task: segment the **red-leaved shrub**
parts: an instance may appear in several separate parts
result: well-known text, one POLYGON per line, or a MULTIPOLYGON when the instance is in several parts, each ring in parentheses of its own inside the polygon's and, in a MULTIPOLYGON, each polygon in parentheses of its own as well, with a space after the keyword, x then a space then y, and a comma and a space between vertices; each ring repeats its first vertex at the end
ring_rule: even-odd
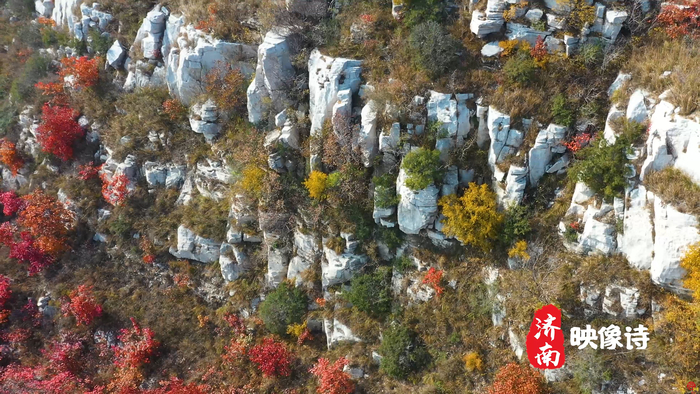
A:
POLYGON ((72 88, 88 88, 93 86, 98 82, 99 76, 99 70, 100 58, 89 59, 86 55, 78 58, 74 57, 66 57, 61 60, 62 67, 58 75, 62 78, 69 76, 73 76, 72 88))
POLYGON ((331 364, 329 360, 325 358, 319 358, 318 361, 309 371, 319 379, 319 385, 317 391, 320 394, 349 394, 355 391, 355 385, 352 381, 350 375, 342 370, 349 363, 346 359, 341 357, 331 364))
POLYGON ((72 291, 69 296, 69 301, 62 306, 62 310, 65 316, 74 316, 78 326, 82 324, 86 326, 90 325, 94 318, 101 316, 102 312, 102 306, 96 302, 92 292, 92 287, 81 285, 78 288, 72 291))
POLYGON ((696 0, 682 0, 673 2, 663 3, 659 14, 657 20, 671 38, 676 38, 685 36, 696 37, 700 36, 700 3, 696 0))
POLYGON ((77 113, 70 108, 65 106, 53 106, 46 102, 42 109, 42 121, 37 130, 37 140, 43 151, 54 155, 64 161, 70 160, 73 156, 73 146, 76 141, 84 136, 85 132, 76 121, 77 113))
POLYGON ((129 181, 128 177, 122 173, 115 174, 110 177, 107 173, 102 173, 100 176, 103 182, 102 193, 104 199, 111 204, 115 206, 120 204, 127 198, 129 181))
POLYGON ((534 394, 545 394, 547 391, 543 377, 533 368, 521 366, 515 363, 510 363, 505 366, 500 368, 496 374, 493 384, 487 390, 487 394, 521 393, 534 394))
POLYGON ((9 192, 0 193, 0 202, 3 206, 3 216, 11 217, 24 208, 25 202, 13 191, 7 191, 9 192))
POLYGON ((0 162, 9 168, 13 176, 16 176, 18 172, 24 165, 24 161, 19 153, 16 148, 16 145, 10 141, 3 138, 0 144, 0 162))
POLYGON ((291 375, 291 355, 283 343, 277 341, 269 337, 263 339, 262 343, 255 346, 249 351, 249 358, 265 376, 276 377, 280 376, 285 377, 291 375))
POLYGON ((128 329, 122 329, 118 338, 121 344, 113 347, 114 353, 114 364, 121 368, 138 368, 150 362, 156 351, 159 346, 159 342, 155 340, 153 331, 149 328, 141 328, 136 322, 134 318, 131 319, 133 327, 128 329))

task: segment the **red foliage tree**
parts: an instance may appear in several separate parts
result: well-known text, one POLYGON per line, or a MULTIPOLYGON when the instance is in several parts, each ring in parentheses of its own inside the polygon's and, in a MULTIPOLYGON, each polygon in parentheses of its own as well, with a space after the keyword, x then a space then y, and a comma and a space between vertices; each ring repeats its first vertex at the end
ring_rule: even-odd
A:
POLYGON ((22 227, 27 229, 36 242, 36 246, 43 252, 51 256, 56 257, 61 253, 67 249, 67 235, 73 225, 74 218, 74 214, 55 198, 44 194, 41 190, 37 190, 32 193, 24 196, 23 198, 26 204, 25 208, 18 215, 18 224, 22 227))
POLYGON ((179 378, 174 377, 169 380, 159 382, 161 387, 149 390, 143 391, 144 394, 205 394, 213 392, 210 387, 206 385, 200 385, 193 383, 186 384, 179 378))
POLYGON ((76 141, 84 136, 85 132, 76 121, 77 113, 67 106, 53 106, 46 102, 42 109, 42 122, 37 129, 37 140, 43 151, 54 155, 64 161, 70 160, 73 156, 73 146, 76 141))
POLYGON ((517 393, 528 394, 544 394, 548 392, 543 378, 535 369, 528 367, 523 367, 515 363, 510 363, 505 366, 500 368, 495 377, 493 384, 487 388, 487 394, 494 394, 517 393))
POLYGON ((99 176, 99 171, 100 167, 99 166, 87 165, 80 165, 78 169, 79 170, 78 177, 78 178, 85 181, 95 178, 99 176))
POLYGON ((319 386, 317 390, 318 394, 349 394, 355 391, 355 386, 351 379, 350 375, 342 370, 349 363, 346 359, 341 357, 331 364, 329 360, 325 358, 319 358, 318 362, 312 367, 309 371, 319 379, 319 386))
POLYGON ((277 341, 269 337, 263 339, 262 343, 255 346, 249 351, 249 358, 265 376, 276 377, 280 376, 285 377, 291 375, 291 355, 283 343, 277 341))
POLYGON ((75 375, 70 372, 66 371, 54 374, 46 368, 42 366, 30 367, 13 364, 0 371, 0 392, 5 393, 28 393, 59 394, 84 392, 84 387, 81 381, 75 375))
POLYGON ((154 339, 154 332, 149 328, 141 328, 136 322, 134 318, 131 319, 133 327, 129 329, 122 329, 118 338, 122 345, 113 347, 115 357, 114 364, 121 368, 138 368, 150 362, 152 357, 154 357, 157 349, 160 345, 158 341, 154 339))
POLYGON ((676 38, 684 36, 689 36, 693 38, 700 37, 700 3, 696 0, 682 0, 671 3, 663 3, 661 11, 658 16, 657 20, 671 38, 676 38))
POLYGON ((445 271, 437 270, 433 267, 431 267, 426 274, 423 279, 422 283, 428 285, 434 289, 438 298, 444 291, 444 287, 441 286, 442 278, 445 271))
POLYGON ((579 151, 584 147, 588 145, 592 139, 591 134, 583 133, 584 134, 579 134, 575 136, 569 141, 565 142, 564 145, 567 148, 573 153, 575 154, 579 151))
POLYGON ((99 58, 95 58, 91 59, 86 56, 77 58, 75 57, 67 57, 61 60, 62 67, 58 75, 62 78, 73 76, 72 88, 88 88, 93 86, 98 82, 99 76, 99 58))
POLYGON ((56 105, 65 106, 68 102, 68 96, 64 89, 64 84, 56 82, 52 83, 43 83, 39 82, 34 86, 41 91, 42 95, 50 97, 49 103, 56 105))
POLYGON ((90 325, 94 318, 101 316, 102 312, 102 307, 96 302, 92 292, 92 287, 81 285, 78 288, 72 291, 69 296, 69 301, 62 306, 62 310, 65 316, 71 315, 75 317, 78 326, 82 324, 86 326, 90 325))
POLYGON ((3 138, 0 144, 0 162, 9 168, 13 176, 16 176, 18 172, 24 165, 24 161, 19 153, 16 148, 16 145, 10 141, 3 138))
MULTIPOLYGON (((0 275, 0 324, 4 323, 7 319, 9 315, 9 311, 4 309, 7 302, 11 298, 12 292, 10 288, 10 279, 4 275, 0 275)), ((0 355, 0 361, 2 358, 0 355)))
POLYGON ((8 257, 23 261, 28 264, 28 272, 30 276, 38 273, 42 271, 54 261, 52 257, 44 253, 37 245, 33 237, 27 232, 20 232, 20 241, 10 244, 10 253, 8 257))
POLYGON ((538 36, 536 42, 535 46, 530 49, 530 54, 536 61, 540 63, 544 62, 547 58, 548 54, 547 48, 544 40, 542 36, 538 36))
POLYGON ((71 372, 75 372, 79 370, 80 354, 82 350, 83 346, 81 342, 68 340, 70 341, 54 341, 49 344, 48 348, 42 351, 44 357, 49 363, 52 369, 62 372, 68 371, 71 372))
POLYGON ((128 177, 122 173, 115 174, 110 177, 108 174, 103 172, 100 176, 103 182, 102 193, 104 199, 111 204, 115 206, 120 204, 127 198, 129 181, 128 177))
POLYGON ((3 215, 10 217, 17 213, 19 211, 23 209, 25 205, 24 201, 13 191, 7 191, 9 192, 0 193, 0 202, 3 206, 3 215))

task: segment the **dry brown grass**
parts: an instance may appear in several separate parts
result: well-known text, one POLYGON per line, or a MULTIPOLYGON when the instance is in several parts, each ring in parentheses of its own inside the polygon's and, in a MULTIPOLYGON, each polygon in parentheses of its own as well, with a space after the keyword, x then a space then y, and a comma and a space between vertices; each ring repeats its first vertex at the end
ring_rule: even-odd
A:
POLYGON ((644 182, 647 187, 656 194, 665 202, 671 204, 682 212, 690 213, 700 217, 700 187, 681 171, 671 167, 667 168, 657 172, 653 172, 646 176, 644 182))
POLYGON ((633 53, 627 66, 633 77, 633 84, 642 88, 650 89, 659 94, 667 89, 671 90, 673 103, 681 107, 681 114, 688 114, 692 113, 700 108, 700 61, 700 43, 689 41, 676 40, 649 45, 633 53), (659 78, 665 71, 671 71, 671 76, 664 78, 659 78))

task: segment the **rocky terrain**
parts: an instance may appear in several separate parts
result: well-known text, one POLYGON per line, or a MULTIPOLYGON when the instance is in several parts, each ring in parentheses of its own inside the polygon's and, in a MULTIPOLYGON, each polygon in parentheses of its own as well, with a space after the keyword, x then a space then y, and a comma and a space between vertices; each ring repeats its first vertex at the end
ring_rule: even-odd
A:
POLYGON ((15 393, 560 393, 683 393, 687 382, 700 379, 700 70, 700 6, 696 1, 480 0, 332 0, 187 0, 153 1, 7 0, 0 2, 0 159, 2 174, 0 248, 0 392, 15 393), (557 370, 534 370, 524 350, 534 310, 551 303, 562 309, 567 363, 557 370), (567 343, 570 327, 645 326, 652 332, 647 350, 580 349, 567 343))

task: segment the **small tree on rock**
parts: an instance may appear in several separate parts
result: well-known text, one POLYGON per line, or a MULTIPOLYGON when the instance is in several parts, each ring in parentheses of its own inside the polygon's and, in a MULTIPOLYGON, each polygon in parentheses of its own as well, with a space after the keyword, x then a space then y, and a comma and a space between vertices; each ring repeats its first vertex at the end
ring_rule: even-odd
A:
POLYGON ((266 327, 271 333, 284 336, 289 325, 301 323, 307 308, 307 296, 302 290, 288 283, 283 282, 272 292, 267 296, 265 301, 260 306, 260 315, 266 327))
POLYGON ((498 235, 498 230, 503 219, 503 215, 498 212, 495 193, 490 190, 486 184, 479 186, 471 182, 460 199, 454 195, 443 196, 438 202, 442 209, 442 213, 447 218, 443 220, 444 226, 443 232, 449 236, 454 236, 463 243, 477 247, 485 251, 489 250, 492 242, 498 235))

